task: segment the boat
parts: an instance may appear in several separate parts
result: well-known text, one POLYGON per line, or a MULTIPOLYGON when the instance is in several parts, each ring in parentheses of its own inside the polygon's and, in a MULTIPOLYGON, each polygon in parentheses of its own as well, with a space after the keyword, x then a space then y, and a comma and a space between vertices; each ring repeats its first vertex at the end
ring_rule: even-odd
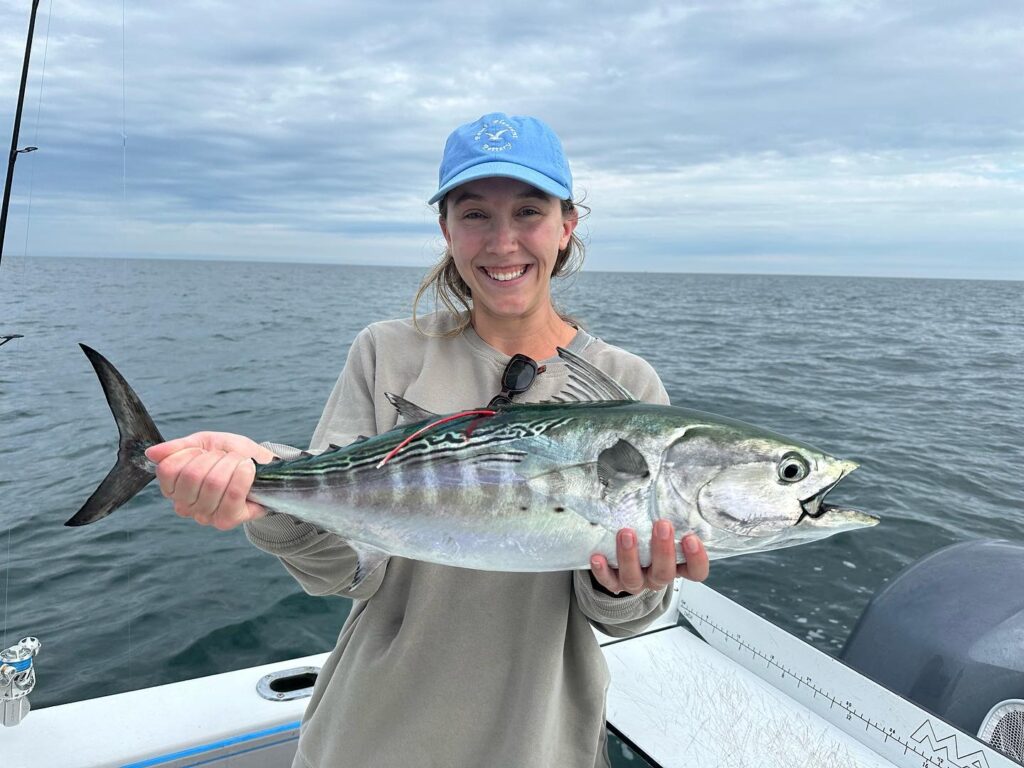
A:
MULTIPOLYGON (((1024 544, 982 540, 951 545, 912 564, 872 598, 839 658, 829 656, 703 585, 676 582, 673 608, 644 633, 623 640, 597 634, 611 672, 607 727, 630 751, 653 768, 692 766, 846 766, 952 768, 1004 768, 1024 764, 1024 590, 1024 544)), ((0 734, 5 768, 138 768, 230 765, 234 768, 277 768, 290 765, 296 749, 302 713, 327 653, 42 709, 0 734)))

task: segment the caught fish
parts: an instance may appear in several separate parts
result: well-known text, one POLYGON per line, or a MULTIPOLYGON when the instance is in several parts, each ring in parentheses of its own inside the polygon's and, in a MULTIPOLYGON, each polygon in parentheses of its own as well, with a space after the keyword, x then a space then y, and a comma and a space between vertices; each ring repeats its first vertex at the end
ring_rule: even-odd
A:
MULTIPOLYGON (((669 519, 677 530, 698 533, 711 559, 781 548, 876 524, 877 517, 824 503, 825 494, 858 465, 829 456, 810 446, 742 422, 694 410, 638 402, 615 381, 580 357, 560 348, 571 382, 557 402, 475 410, 440 416, 390 394, 401 419, 395 430, 322 452, 259 465, 248 498, 271 511, 288 514, 343 537, 359 554, 356 584, 390 555, 456 566, 501 571, 550 571, 589 568, 591 554, 600 553, 616 565, 616 533, 625 526, 636 530, 642 564, 649 564, 652 525, 659 518, 669 519)), ((146 447, 164 441, 140 400, 115 367, 94 350, 82 345, 97 373, 120 433, 117 461, 99 487, 66 525, 85 525, 103 518, 125 503, 154 478, 154 465, 143 455, 146 447)), ((677 541, 677 560, 686 560, 677 541)))

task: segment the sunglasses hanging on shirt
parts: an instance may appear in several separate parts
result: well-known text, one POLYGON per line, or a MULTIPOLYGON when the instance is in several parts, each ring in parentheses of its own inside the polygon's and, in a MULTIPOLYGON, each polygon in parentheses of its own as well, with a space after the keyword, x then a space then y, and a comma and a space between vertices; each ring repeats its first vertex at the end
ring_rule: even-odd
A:
POLYGON ((488 408, 494 408, 512 405, 512 396, 526 392, 533 384, 538 373, 542 372, 545 368, 531 358, 522 354, 515 354, 509 361, 504 370, 501 377, 501 392, 489 401, 488 408))

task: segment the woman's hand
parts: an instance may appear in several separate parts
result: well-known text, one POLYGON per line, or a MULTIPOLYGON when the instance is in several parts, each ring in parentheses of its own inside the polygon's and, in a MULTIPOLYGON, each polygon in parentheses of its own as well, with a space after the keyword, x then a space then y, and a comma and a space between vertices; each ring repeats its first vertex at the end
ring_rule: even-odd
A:
POLYGON ((632 529, 625 528, 619 531, 617 537, 617 569, 609 566, 606 558, 602 555, 594 555, 591 559, 591 568, 594 579, 611 594, 624 593, 637 594, 646 589, 659 590, 672 583, 676 576, 699 582, 705 580, 710 569, 707 554, 699 538, 694 533, 682 537, 681 543, 687 562, 677 565, 673 525, 667 520, 659 520, 654 524, 651 542, 651 564, 646 569, 640 565, 636 534, 632 529))
POLYGON ((175 512, 181 517, 190 517, 200 524, 226 530, 266 514, 262 505, 245 500, 256 475, 252 458, 261 463, 270 462, 275 456, 270 450, 241 435, 216 432, 199 432, 152 446, 146 450, 146 456, 157 465, 156 473, 163 495, 173 501, 175 512))

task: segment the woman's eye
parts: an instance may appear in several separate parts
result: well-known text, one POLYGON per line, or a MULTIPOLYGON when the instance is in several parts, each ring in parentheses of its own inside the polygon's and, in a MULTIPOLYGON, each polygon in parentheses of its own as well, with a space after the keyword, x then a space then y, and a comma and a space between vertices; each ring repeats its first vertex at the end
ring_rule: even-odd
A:
POLYGON ((778 476, 781 481, 791 483, 798 482, 806 478, 809 473, 809 466, 806 460, 798 454, 790 453, 783 457, 778 466, 778 476))

